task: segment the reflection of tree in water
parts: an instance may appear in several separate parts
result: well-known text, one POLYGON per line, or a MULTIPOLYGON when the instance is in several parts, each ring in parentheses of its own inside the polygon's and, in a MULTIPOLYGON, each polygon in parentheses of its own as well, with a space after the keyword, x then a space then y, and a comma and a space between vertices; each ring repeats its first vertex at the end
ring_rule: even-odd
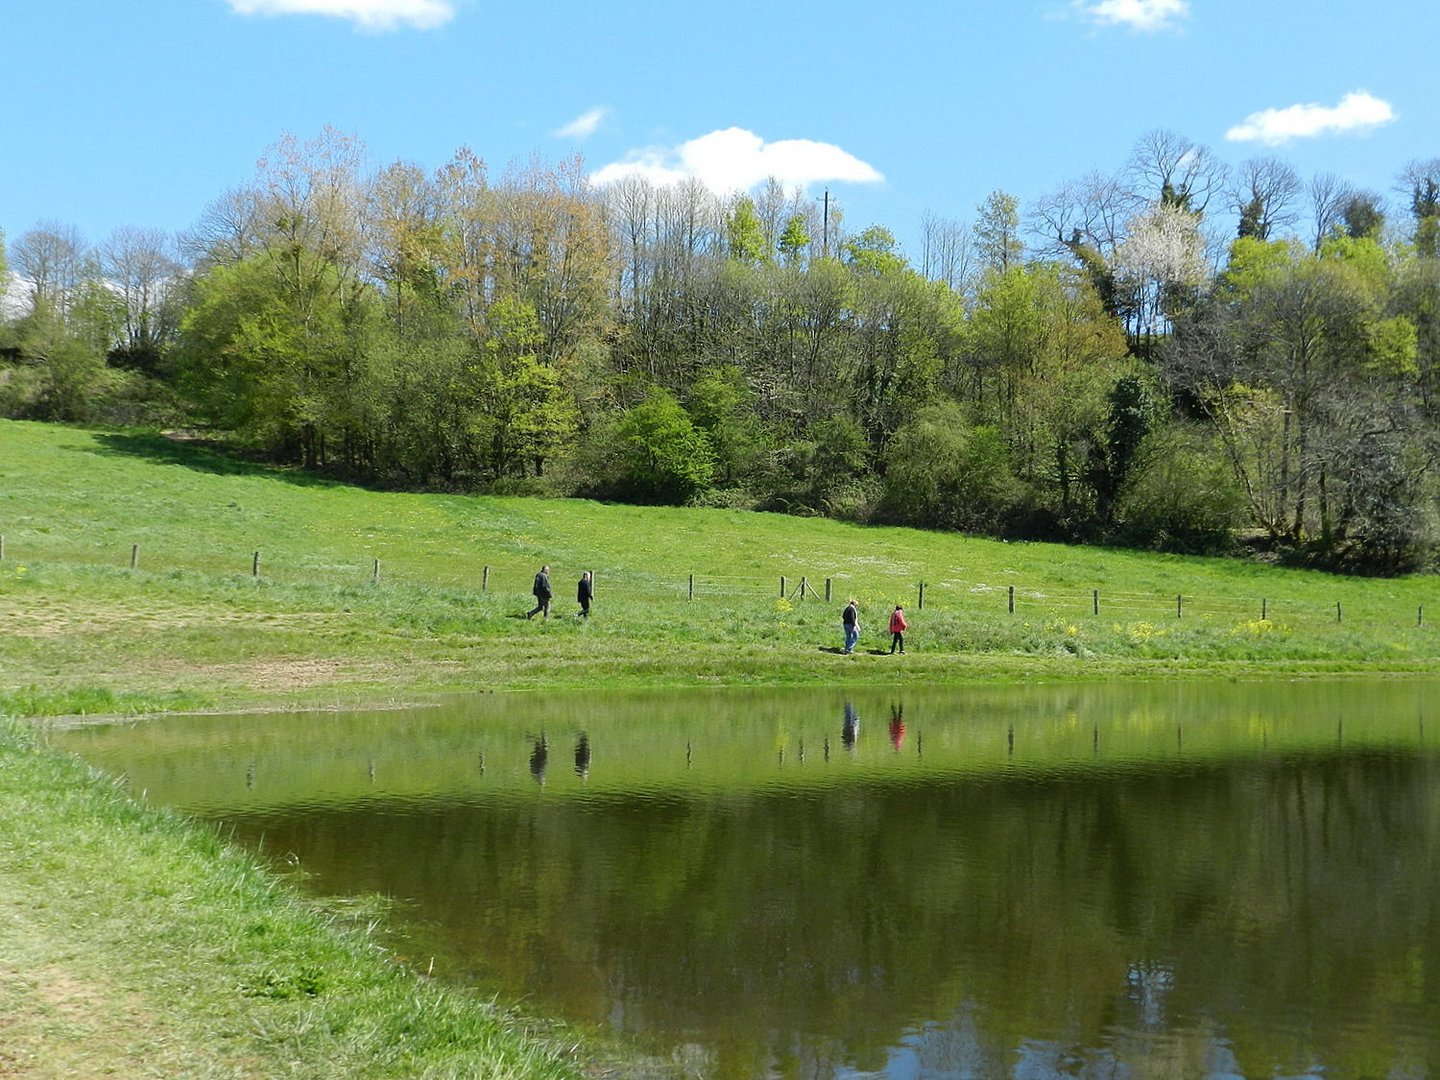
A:
MULTIPOLYGON (((1416 955, 1415 927, 1433 926, 1426 882, 1440 828, 1440 765, 1302 761, 1049 782, 982 780, 920 788, 850 784, 822 798, 760 795, 720 807, 706 799, 610 804, 521 804, 472 823, 495 860, 513 867, 511 887, 479 903, 474 952, 513 969, 515 984, 568 1002, 570 1015, 623 1015, 628 1030, 686 1031, 716 1045, 715 1075, 765 1075, 798 1037, 820 1076, 838 1062, 879 1072, 910 1051, 940 1076, 968 1062, 975 1075, 1009 1075, 1019 1052, 1038 1076, 1108 1068, 1133 1072, 1163 1035, 1181 1075, 1206 1075, 1206 1063, 1234 1053, 1240 1075, 1294 1051, 1272 1040, 1295 1036, 1295 988, 1311 988, 1323 998, 1301 1040, 1346 1076, 1345 1050, 1363 1051, 1355 1019, 1387 1015, 1394 971, 1440 965, 1440 941, 1416 955), (1332 896, 1363 897, 1371 879, 1394 885, 1360 919, 1332 896), (916 1017, 962 1016, 968 1031, 910 1027, 916 1017), (567 943, 539 956, 506 951, 519 939, 567 943), (1142 958, 1164 947, 1164 964, 1142 958), (534 896, 562 889, 538 906, 534 896)), ((1440 1003, 1430 994, 1397 1023, 1408 1031, 1440 1029, 1440 1003)), ((451 868, 434 885, 474 896, 480 884, 444 881, 451 868)), ((1404 1041, 1387 1030, 1371 1036, 1370 1048, 1404 1041)))

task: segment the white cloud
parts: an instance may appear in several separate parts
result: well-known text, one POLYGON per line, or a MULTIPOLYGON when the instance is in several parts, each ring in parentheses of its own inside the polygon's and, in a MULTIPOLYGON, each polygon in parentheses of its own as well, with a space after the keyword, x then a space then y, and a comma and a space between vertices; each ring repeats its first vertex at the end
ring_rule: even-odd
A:
POLYGON ((1178 23, 1189 15, 1189 0, 1100 0, 1092 3, 1081 2, 1077 5, 1085 15, 1101 25, 1121 25, 1137 31, 1150 32, 1174 28, 1178 23))
POLYGON ((693 176, 719 195, 749 189, 771 177, 788 186, 808 187, 812 183, 839 181, 878 183, 885 179, 877 169, 832 144, 802 139, 768 141, 744 129, 733 127, 709 133, 671 148, 651 148, 630 153, 624 160, 603 166, 590 179, 601 186, 631 176, 643 176, 658 184, 670 184, 693 176))
POLYGON ((1323 135, 1366 131, 1392 122, 1396 115, 1390 103, 1363 91, 1347 93, 1334 108, 1317 104, 1298 104, 1279 109, 1271 108, 1251 114, 1242 123, 1231 128, 1225 134, 1226 140, 1238 142, 1258 142, 1275 146, 1300 138, 1311 138, 1323 135))
POLYGON ((228 0, 233 11, 239 14, 269 16, 299 14, 319 15, 351 20, 364 30, 390 31, 403 23, 417 29, 430 29, 440 26, 453 17, 455 10, 452 0, 228 0))
POLYGON ((570 138, 583 139, 594 133, 608 114, 609 110, 603 107, 597 107, 589 110, 552 132, 553 136, 557 138, 570 138))

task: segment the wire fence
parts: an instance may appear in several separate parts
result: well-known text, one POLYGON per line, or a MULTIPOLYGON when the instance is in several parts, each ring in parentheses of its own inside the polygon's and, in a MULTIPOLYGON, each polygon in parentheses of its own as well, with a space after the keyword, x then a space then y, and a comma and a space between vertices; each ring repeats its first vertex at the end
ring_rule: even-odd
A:
MULTIPOLYGON (((860 596, 868 605, 901 604, 913 611, 961 611, 973 615, 1005 615, 1019 618, 1108 619, 1134 623, 1209 618, 1236 622, 1283 622, 1288 625, 1365 623, 1427 628, 1426 602, 1415 600, 1412 588, 1404 600, 1381 589, 1372 597, 1326 600, 1314 596, 1220 595, 1065 585, 1044 587, 951 578, 932 580, 903 572, 746 574, 640 572, 588 566, 573 569, 574 578, 590 569, 597 599, 608 593, 690 602, 780 599, 790 604, 843 605, 850 596, 860 596)), ((196 551, 177 552, 171 547, 147 555, 138 543, 119 548, 88 547, 58 561, 160 572, 172 570, 290 584, 315 583, 354 586, 398 583, 528 597, 539 562, 511 557, 477 565, 436 554, 407 558, 390 565, 375 557, 355 564, 286 551, 274 556, 253 548, 223 558, 196 551)), ((16 559, 0 534, 0 566, 16 559)), ((1433 593, 1420 593, 1434 610, 1440 603, 1439 578, 1433 593)), ((565 587, 551 575, 555 593, 563 596, 565 587)))

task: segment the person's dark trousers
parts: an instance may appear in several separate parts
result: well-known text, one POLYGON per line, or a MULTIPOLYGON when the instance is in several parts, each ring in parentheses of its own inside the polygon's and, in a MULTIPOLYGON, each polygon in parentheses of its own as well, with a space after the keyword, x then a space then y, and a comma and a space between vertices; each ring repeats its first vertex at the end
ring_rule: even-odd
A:
POLYGON ((900 653, 904 653, 903 633, 892 633, 892 641, 890 653, 894 654, 898 645, 900 653))

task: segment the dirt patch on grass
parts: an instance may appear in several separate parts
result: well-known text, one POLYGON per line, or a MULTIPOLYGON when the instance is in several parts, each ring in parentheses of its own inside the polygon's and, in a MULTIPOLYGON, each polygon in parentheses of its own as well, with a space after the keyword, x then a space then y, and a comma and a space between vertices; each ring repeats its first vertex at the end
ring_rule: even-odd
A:
POLYGON ((285 660, 264 660, 241 664, 221 665, 215 669, 217 674, 224 674, 251 689, 279 693, 302 690, 352 680, 357 676, 351 665, 328 659, 305 658, 285 660))
POLYGON ((156 1032, 158 1018, 150 1014, 134 996, 112 985, 102 985, 80 978, 63 965, 45 964, 20 970, 5 964, 0 971, 0 1077, 49 1078, 155 1074, 145 1047, 136 1045, 137 1032, 156 1032))
POLYGON ((323 624, 347 618, 343 612, 266 612, 198 610, 180 607, 106 608, 60 608, 43 604, 27 610, 13 609, 0 612, 8 633, 22 636, 51 639, 69 635, 142 634, 174 629, 207 628, 245 624, 261 628, 319 627, 323 624))

